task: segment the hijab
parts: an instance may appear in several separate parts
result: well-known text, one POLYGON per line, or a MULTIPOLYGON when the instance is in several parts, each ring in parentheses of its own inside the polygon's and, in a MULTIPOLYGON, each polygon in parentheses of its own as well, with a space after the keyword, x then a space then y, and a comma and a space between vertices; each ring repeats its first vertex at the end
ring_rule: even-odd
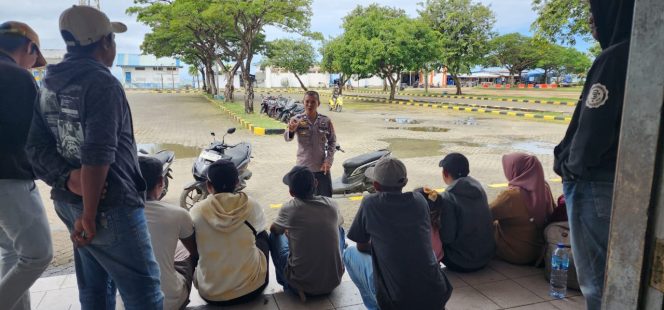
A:
POLYGON ((553 211, 553 198, 549 187, 544 178, 544 174, 542 166, 537 157, 523 153, 512 153, 503 156, 502 160, 504 173, 509 182, 509 188, 518 188, 525 200, 529 215, 538 227, 542 227, 546 224, 548 217, 553 211))

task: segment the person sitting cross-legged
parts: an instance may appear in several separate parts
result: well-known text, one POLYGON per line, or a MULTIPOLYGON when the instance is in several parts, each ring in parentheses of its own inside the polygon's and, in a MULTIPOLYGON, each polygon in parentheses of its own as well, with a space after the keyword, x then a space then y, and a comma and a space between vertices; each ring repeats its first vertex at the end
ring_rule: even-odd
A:
POLYGON ((249 302, 261 295, 268 283, 268 267, 269 247, 265 216, 260 204, 243 192, 235 192, 239 182, 238 171, 233 162, 221 159, 208 166, 207 175, 207 187, 211 195, 194 205, 190 211, 197 234, 197 244, 200 258, 194 281, 201 297, 210 304, 218 306, 227 306, 249 302))
POLYGON ((284 183, 288 185, 290 193, 293 199, 283 205, 276 220, 271 226, 270 247, 276 271, 277 282, 283 286, 285 291, 298 294, 302 300, 306 301, 306 295, 323 295, 329 293, 340 284, 344 269, 341 255, 345 242, 344 232, 341 227, 343 220, 336 202, 330 198, 322 196, 315 196, 316 182, 314 175, 307 167, 295 166, 283 179, 284 183))
POLYGON ((160 161, 152 157, 140 156, 139 161, 139 166, 147 187, 147 198, 144 211, 149 230, 152 247, 160 269, 161 290, 164 294, 164 310, 172 310, 183 309, 188 303, 191 290, 193 275, 198 257, 193 222, 187 211, 177 206, 160 201, 164 185, 163 167, 160 161))
POLYGON ((373 180, 373 184, 377 192, 364 198, 348 233, 349 238, 358 244, 347 248, 344 252, 344 262, 351 278, 360 291, 365 306, 369 309, 423 309, 439 310, 444 308, 452 293, 452 287, 437 261, 432 247, 429 208, 425 198, 420 194, 402 191, 407 182, 406 166, 399 160, 393 157, 386 157, 379 160, 374 167, 367 169, 366 176, 373 180))

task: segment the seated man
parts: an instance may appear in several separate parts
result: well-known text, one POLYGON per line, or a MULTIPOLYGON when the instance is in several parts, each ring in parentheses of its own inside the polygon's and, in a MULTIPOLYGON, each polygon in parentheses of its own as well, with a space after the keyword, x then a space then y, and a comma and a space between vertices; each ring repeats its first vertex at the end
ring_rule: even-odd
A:
POLYGON ((261 295, 268 283, 268 267, 269 247, 265 216, 260 204, 243 192, 235 192, 239 182, 238 171, 232 162, 225 160, 218 160, 207 168, 207 187, 211 195, 194 205, 190 211, 197 234, 200 259, 194 281, 201 297, 209 303, 218 306, 228 306, 248 302, 261 295))
POLYGON ((193 223, 187 211, 177 206, 159 201, 164 185, 164 178, 162 174, 162 163, 155 158, 140 156, 139 163, 141 173, 146 182, 147 188, 147 198, 144 211, 150 234, 151 242, 155 257, 159 265, 160 272, 161 288, 164 295, 164 309, 169 310, 183 309, 188 303, 194 271, 198 257, 193 223))
POLYGON ((344 269, 341 258, 344 242, 343 231, 340 226, 343 222, 343 218, 339 212, 338 206, 331 198, 320 196, 314 196, 317 185, 313 173, 304 166, 295 166, 283 179, 284 183, 288 185, 290 193, 293 199, 283 205, 276 220, 271 226, 270 247, 276 271, 277 282, 284 286, 284 290, 299 294, 302 301, 306 300, 305 295, 321 295, 329 293, 340 284, 344 269))
POLYGON ((365 305, 368 309, 443 309, 451 295, 452 287, 435 258, 430 235, 431 227, 428 204, 422 195, 410 192, 405 193, 401 192, 407 181, 406 168, 401 161, 393 157, 386 157, 379 160, 374 167, 367 169, 366 176, 373 180, 373 185, 377 192, 364 198, 349 231, 348 238, 356 242, 358 246, 345 249, 344 259, 349 275, 360 291, 365 305))
POLYGON ((460 272, 471 272, 484 268, 494 256, 496 247, 493 233, 492 216, 490 211, 486 193, 478 181, 469 176, 469 162, 464 155, 457 153, 450 153, 438 163, 442 170, 443 180, 448 186, 445 192, 441 193, 438 203, 442 204, 440 223, 440 235, 445 254, 443 262, 449 270, 460 272))

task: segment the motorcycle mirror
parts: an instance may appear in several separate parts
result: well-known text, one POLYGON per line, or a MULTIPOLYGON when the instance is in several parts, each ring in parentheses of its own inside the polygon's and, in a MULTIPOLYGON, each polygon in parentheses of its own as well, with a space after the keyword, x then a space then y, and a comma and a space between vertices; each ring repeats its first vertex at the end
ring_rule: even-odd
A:
POLYGON ((340 150, 341 148, 341 146, 340 145, 336 145, 335 149, 336 147, 336 150, 340 150))
POLYGON ((228 134, 233 134, 236 130, 236 128, 232 127, 231 129, 230 127, 227 131, 228 134))
POLYGON ((145 155, 149 154, 146 150, 142 149, 141 150, 140 148, 139 153, 143 154, 147 154, 145 155))
POLYGON ((210 132, 211 136, 215 137, 216 136, 214 132, 210 132))

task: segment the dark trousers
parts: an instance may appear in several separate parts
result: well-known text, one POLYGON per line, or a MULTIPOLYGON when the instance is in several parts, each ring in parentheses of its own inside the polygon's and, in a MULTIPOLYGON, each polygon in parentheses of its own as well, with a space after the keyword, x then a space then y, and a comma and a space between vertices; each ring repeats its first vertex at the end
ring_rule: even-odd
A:
POLYGON ((318 181, 318 185, 316 189, 316 195, 324 196, 328 197, 332 197, 332 182, 330 172, 329 172, 325 174, 322 172, 315 172, 314 175, 316 180, 318 181))
MULTIPOLYGON (((266 274, 265 283, 256 290, 245 295, 237 298, 226 301, 210 301, 203 298, 207 303, 211 305, 224 307, 236 305, 246 303, 252 301, 261 296, 269 281, 269 268, 266 274)), ((269 251, 270 246, 269 243, 269 237, 266 231, 262 231, 262 232, 256 235, 256 247, 263 252, 269 267, 269 260, 270 256, 269 251)))
POLYGON ((455 263, 449 260, 448 256, 444 256, 442 260, 443 264, 447 267, 448 270, 461 273, 468 273, 477 271, 483 269, 485 266, 480 267, 476 268, 468 268, 462 267, 455 263))

